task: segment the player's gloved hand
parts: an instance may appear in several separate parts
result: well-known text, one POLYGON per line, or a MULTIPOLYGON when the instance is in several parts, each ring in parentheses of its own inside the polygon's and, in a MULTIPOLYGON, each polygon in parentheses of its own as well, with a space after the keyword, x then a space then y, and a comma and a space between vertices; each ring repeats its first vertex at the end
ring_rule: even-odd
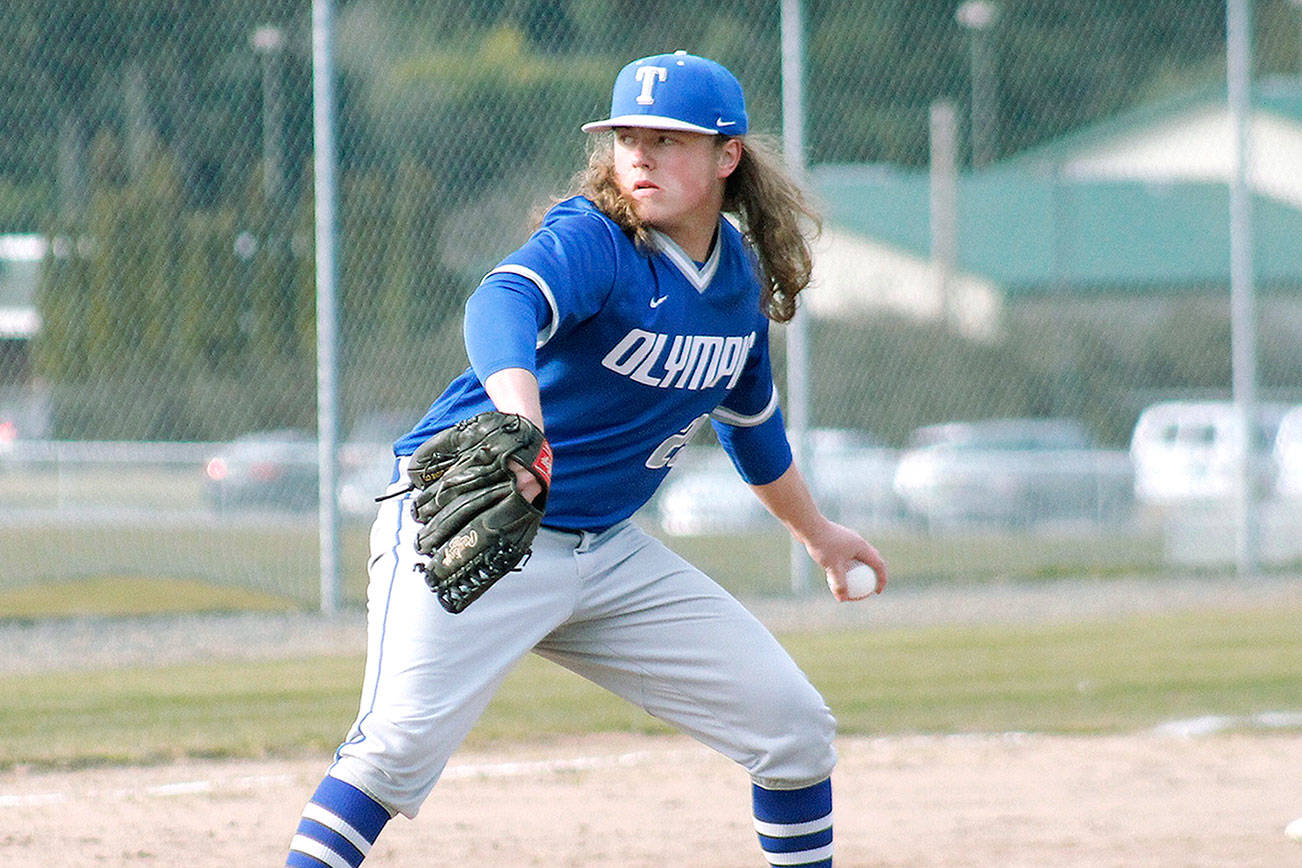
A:
POLYGON ((412 515, 423 526, 417 531, 416 549, 430 559, 420 567, 443 608, 454 614, 464 610, 505 574, 515 569, 526 556, 540 526, 551 476, 551 449, 541 431, 523 416, 489 411, 438 432, 414 452, 407 475, 418 492, 412 500, 412 515), (526 498, 517 487, 517 472, 526 472, 537 488, 536 496, 526 498))
POLYGON ((545 493, 545 489, 532 469, 524 466, 513 460, 508 462, 508 468, 513 472, 517 491, 526 501, 533 503, 545 493))

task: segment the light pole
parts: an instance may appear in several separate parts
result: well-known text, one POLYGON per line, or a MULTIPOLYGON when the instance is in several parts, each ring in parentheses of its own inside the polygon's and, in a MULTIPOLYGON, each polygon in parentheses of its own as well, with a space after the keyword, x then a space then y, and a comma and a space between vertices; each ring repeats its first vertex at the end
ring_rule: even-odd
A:
POLYGON ((995 56, 989 36, 999 18, 999 6, 989 0, 967 0, 956 9, 956 21, 969 32, 971 80, 970 129, 972 156, 972 166, 984 166, 993 160, 998 136, 995 56))
POLYGON ((284 43, 283 30, 274 26, 261 26, 256 29, 250 39, 252 48, 261 60, 262 96, 263 185, 264 197, 269 204, 277 203, 283 186, 282 169, 282 143, 281 136, 283 111, 280 98, 279 73, 279 62, 284 43))

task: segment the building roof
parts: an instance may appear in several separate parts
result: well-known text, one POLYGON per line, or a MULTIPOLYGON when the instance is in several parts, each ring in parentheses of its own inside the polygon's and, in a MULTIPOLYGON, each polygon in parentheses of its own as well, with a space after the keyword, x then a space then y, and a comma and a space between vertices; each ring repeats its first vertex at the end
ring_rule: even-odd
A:
MULTIPOLYGON (((1214 182, 1187 182, 1067 179, 1002 168, 960 177, 958 191, 958 268, 991 278, 1010 294, 1099 290, 1135 287, 1155 290, 1226 284, 1229 274, 1229 209, 1227 185, 1214 182)), ((930 250, 929 179, 925 172, 824 165, 810 174, 829 223, 927 258, 930 250)), ((1256 276, 1264 284, 1302 284, 1302 212, 1265 197, 1253 196, 1256 276)))
MULTIPOLYGON (((958 268, 994 280, 1008 295, 1141 289, 1155 291, 1227 286, 1229 279, 1229 211, 1227 139, 1226 92, 1221 84, 1151 103, 1012 157, 986 169, 960 174, 957 191, 958 268)), ((1302 287, 1302 205, 1294 195, 1302 167, 1296 158, 1302 145, 1302 78, 1275 78, 1254 87, 1254 125, 1265 112, 1270 152, 1255 160, 1252 197, 1255 277, 1262 286, 1302 287)), ((925 259, 930 253, 930 180, 926 172, 878 165, 826 165, 814 168, 809 175, 829 223, 925 259)))
MULTIPOLYGON (((1228 92, 1224 81, 1206 85, 1140 105, 1081 129, 1015 154, 1000 163, 1003 168, 1029 168, 1061 165, 1108 143, 1132 137, 1161 126, 1171 120, 1213 110, 1226 111, 1228 104, 1228 92)), ((1252 104, 1255 112, 1264 112, 1283 120, 1297 123, 1302 130, 1302 76, 1271 76, 1254 83, 1252 104)))

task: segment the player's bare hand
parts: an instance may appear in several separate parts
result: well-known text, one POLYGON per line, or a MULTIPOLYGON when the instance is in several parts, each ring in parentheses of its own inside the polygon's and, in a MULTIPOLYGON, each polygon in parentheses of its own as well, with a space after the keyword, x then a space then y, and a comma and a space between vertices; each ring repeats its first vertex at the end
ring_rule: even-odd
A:
POLYGON ((887 583, 887 565, 878 550, 857 533, 833 522, 828 522, 818 536, 807 541, 806 548, 811 556, 825 572, 829 588, 836 599, 841 602, 860 600, 883 592, 887 583))
POLYGON ((833 568, 825 571, 828 585, 835 599, 842 602, 863 600, 873 595, 882 593, 887 582, 887 574, 885 561, 873 546, 868 546, 868 550, 858 555, 845 570, 833 568))

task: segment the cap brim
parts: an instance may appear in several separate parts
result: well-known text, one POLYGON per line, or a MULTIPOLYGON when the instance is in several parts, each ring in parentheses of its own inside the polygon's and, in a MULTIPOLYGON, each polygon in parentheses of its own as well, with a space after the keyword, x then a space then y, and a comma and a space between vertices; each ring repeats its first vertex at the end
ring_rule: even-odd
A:
POLYGON ((721 131, 662 116, 639 114, 625 115, 585 124, 580 129, 586 133, 597 132, 618 127, 631 127, 692 132, 717 136, 721 131))

